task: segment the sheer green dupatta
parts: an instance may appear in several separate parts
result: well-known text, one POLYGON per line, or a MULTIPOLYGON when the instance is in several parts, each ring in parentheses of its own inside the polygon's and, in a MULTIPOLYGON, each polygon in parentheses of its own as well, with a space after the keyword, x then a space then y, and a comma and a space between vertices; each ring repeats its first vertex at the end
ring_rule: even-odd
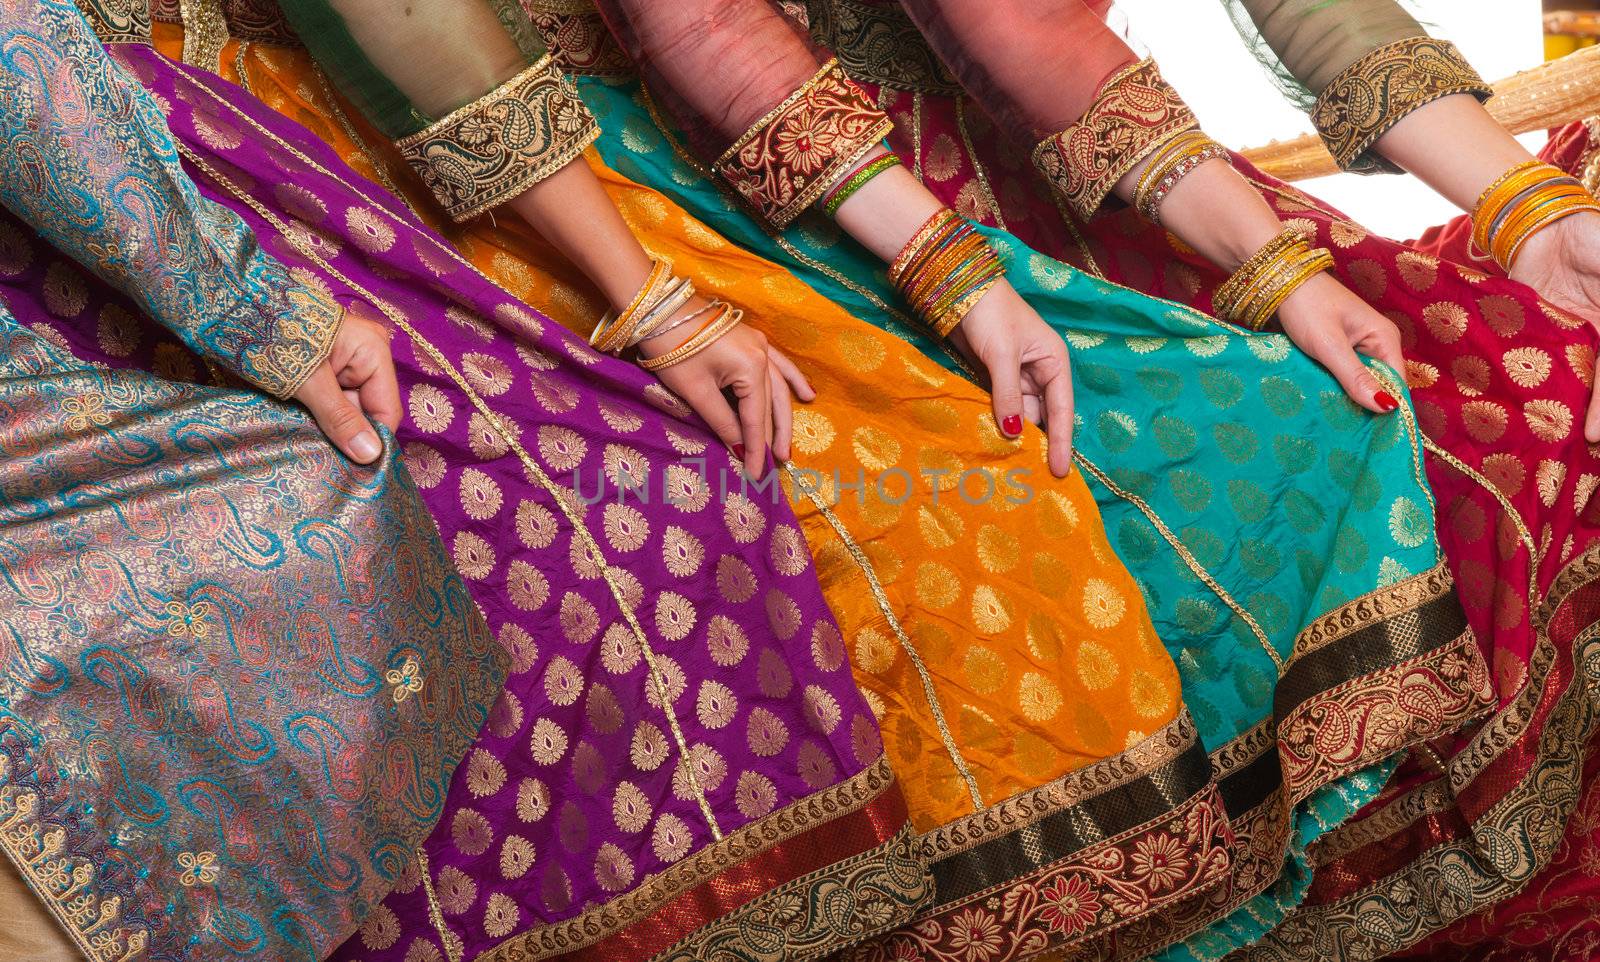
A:
POLYGON ((577 157, 596 137, 595 123, 516 0, 408 0, 406 17, 395 17, 380 0, 281 0, 281 7, 332 82, 366 118, 391 139, 454 220, 465 221, 518 196, 577 157))
MULTIPOLYGON (((1487 674, 1462 618, 1433 536, 1433 505, 1423 481, 1417 428, 1408 406, 1394 417, 1374 418, 1351 405, 1331 378, 1280 336, 1245 334, 1188 309, 1098 281, 1034 252, 1004 232, 985 231, 1008 264, 1010 281, 1072 344, 1077 400, 1077 454, 1121 557, 1140 581, 1158 629, 1176 660, 1242 842, 1232 887, 1127 936, 1126 945, 1148 953, 1184 939, 1171 958, 1216 958, 1261 936, 1301 899, 1310 875, 1304 847, 1374 797, 1404 746, 1456 727, 1488 706, 1487 674), (1429 688, 1427 717, 1406 715, 1418 679, 1429 688)), ((839 305, 917 344, 953 370, 962 364, 904 313, 878 263, 821 217, 805 216, 781 233, 770 233, 721 192, 659 126, 640 87, 628 81, 582 78, 579 90, 601 123, 600 154, 615 170, 662 191, 728 238, 792 270, 839 305)), ((914 958, 932 957, 928 945, 884 947, 914 958)))
POLYGON ((1427 30, 1398 0, 1222 0, 1251 53, 1263 64, 1288 98, 1308 113, 1327 147, 1343 169, 1364 173, 1399 171, 1370 147, 1409 113, 1444 96, 1466 93, 1486 100, 1493 92, 1451 42, 1430 37, 1427 30))

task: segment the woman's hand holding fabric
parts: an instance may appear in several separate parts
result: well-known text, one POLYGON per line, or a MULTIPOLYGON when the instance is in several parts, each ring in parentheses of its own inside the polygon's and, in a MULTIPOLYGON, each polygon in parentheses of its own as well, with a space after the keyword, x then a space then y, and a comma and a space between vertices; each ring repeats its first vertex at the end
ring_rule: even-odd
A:
MULTIPOLYGON (((766 471, 769 446, 777 460, 788 460, 791 455, 793 397, 809 403, 816 395, 806 378, 788 358, 769 344, 761 332, 742 322, 703 350, 685 360, 656 372, 661 381, 692 407, 744 465, 745 473, 756 478, 766 471)), ((693 335, 697 323, 692 321, 642 343, 638 350, 643 357, 660 357, 675 348, 693 335)), ((684 315, 706 308, 706 302, 697 296, 679 312, 684 315)))
POLYGON ((1021 435, 1023 418, 1043 427, 1048 437, 1048 463, 1053 474, 1061 478, 1070 471, 1073 423, 1073 397, 1068 350, 1064 340, 1004 280, 996 284, 971 310, 950 337, 953 344, 988 373, 996 423, 1004 434, 1013 438, 1021 435))
POLYGON ((398 428, 401 416, 400 396, 386 328, 374 319, 358 315, 355 307, 346 312, 327 359, 305 380, 293 396, 309 410, 322 432, 348 457, 359 464, 373 463, 382 453, 382 444, 368 419, 379 422, 393 431, 398 428))
POLYGON ((1381 360, 1403 376, 1405 370, 1398 328, 1331 275, 1324 273, 1310 279, 1284 302, 1277 313, 1283 329, 1298 348, 1328 369, 1354 403, 1375 413, 1389 413, 1397 408, 1399 403, 1358 354, 1381 360))

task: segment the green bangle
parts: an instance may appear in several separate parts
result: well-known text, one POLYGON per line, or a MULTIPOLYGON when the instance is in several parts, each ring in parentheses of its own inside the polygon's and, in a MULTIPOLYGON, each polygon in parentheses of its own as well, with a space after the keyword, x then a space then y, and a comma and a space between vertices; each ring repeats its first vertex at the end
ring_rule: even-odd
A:
POLYGON ((842 204, 851 196, 877 175, 890 168, 902 164, 897 155, 891 153, 879 157, 859 169, 834 191, 829 195, 824 203, 824 212, 831 217, 835 215, 842 204))

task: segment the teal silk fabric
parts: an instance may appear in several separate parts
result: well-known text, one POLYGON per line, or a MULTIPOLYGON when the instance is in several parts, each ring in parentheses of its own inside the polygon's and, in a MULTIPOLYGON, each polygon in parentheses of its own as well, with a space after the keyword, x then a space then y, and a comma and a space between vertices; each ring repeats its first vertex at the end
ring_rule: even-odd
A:
MULTIPOLYGON (((1184 697, 1215 760, 1218 750, 1245 745, 1268 719, 1294 672, 1297 638, 1332 611, 1438 571, 1443 560, 1434 535, 1434 504, 1424 481, 1419 432, 1409 403, 1393 416, 1375 417, 1350 403, 1331 376, 1279 334, 1243 332, 1188 308, 1098 280, 1032 250, 1007 233, 981 227, 1007 265, 1010 283, 1069 342, 1076 404, 1075 449, 1119 555, 1138 579, 1159 632, 1180 669, 1184 697)), ((704 176, 657 124, 637 83, 581 78, 578 86, 603 130, 597 147, 604 161, 626 177, 654 187, 734 242, 787 268, 853 314, 903 337, 955 371, 963 365, 907 317, 879 262, 818 214, 805 217, 780 235, 769 234, 704 176)), ((1374 797, 1400 758, 1372 756, 1319 784, 1294 807, 1287 864, 1266 867, 1276 880, 1225 920, 1165 952, 1164 959, 1212 959, 1260 937, 1302 898, 1310 876, 1305 847, 1374 797)), ((1401 397, 1403 380, 1384 368, 1378 374, 1401 397)))
POLYGON ((0 715, 0 850, 87 958, 318 960, 345 939, 392 886, 440 812, 453 771, 497 696, 506 661, 472 605, 398 459, 360 468, 341 459, 303 412, 259 393, 175 383, 147 373, 89 367, 33 331, 49 315, 97 318, 105 338, 145 310, 217 365, 281 390, 315 366, 338 318, 262 252, 236 216, 197 197, 152 99, 109 60, 70 0, 0 0, 0 198, 19 220, 0 218, 0 715), (95 294, 76 271, 94 271, 128 296, 95 294))

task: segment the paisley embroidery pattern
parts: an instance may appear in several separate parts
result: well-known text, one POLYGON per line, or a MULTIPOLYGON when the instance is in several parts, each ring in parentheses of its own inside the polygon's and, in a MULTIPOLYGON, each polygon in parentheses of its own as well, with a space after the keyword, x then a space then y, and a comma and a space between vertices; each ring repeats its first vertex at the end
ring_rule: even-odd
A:
POLYGON ((835 60, 830 60, 809 80, 737 139, 713 165, 726 182, 767 221, 777 227, 786 226, 808 207, 854 162, 886 136, 892 127, 887 117, 869 103, 835 60))
POLYGON ((488 94, 395 143, 447 212, 456 221, 465 221, 522 193, 578 156, 598 135, 598 125, 567 78, 548 54, 488 94))
POLYGON ((810 31, 816 42, 833 52, 848 75, 859 80, 894 88, 952 95, 961 92, 959 83, 923 40, 921 33, 898 4, 861 3, 856 0, 809 0, 806 6, 810 31))
POLYGON ((570 76, 622 77, 633 74, 634 64, 614 37, 591 0, 524 0, 524 6, 531 21, 549 51, 563 71, 570 76))
POLYGON ((135 227, 147 237, 172 238, 172 243, 105 244, 84 251, 84 264, 104 279, 135 292, 143 309, 174 331, 191 350, 277 396, 290 396, 324 359, 343 315, 335 303, 289 277, 282 264, 260 251, 254 235, 234 217, 199 196, 185 177, 169 183, 150 172, 177 165, 176 151, 153 102, 138 95, 87 34, 74 35, 61 28, 30 38, 14 38, 13 119, 0 133, 0 149, 13 164, 0 196, 15 207, 27 191, 78 197, 72 214, 49 219, 41 228, 46 239, 65 250, 80 242, 74 236, 102 224, 114 211, 145 219, 135 227), (69 75, 92 100, 104 120, 70 131, 85 159, 107 155, 125 159, 128 176, 84 162, 70 163, 56 142, 78 110, 64 100, 63 77, 69 75), (192 231, 171 230, 167 223, 185 217, 198 222, 192 231), (55 120, 39 129, 19 121, 23 116, 55 120))
POLYGON ((1486 101, 1494 92, 1452 43, 1423 36, 1393 42, 1371 51, 1339 74, 1319 95, 1310 118, 1340 168, 1358 172, 1400 172, 1396 166, 1370 151, 1371 145, 1411 112, 1447 95, 1467 93, 1486 101))
POLYGON ((1175 90, 1163 80, 1155 61, 1146 59, 1115 74, 1104 83, 1095 101, 1076 124, 1040 142, 1032 151, 1034 165, 1073 212, 1084 220, 1094 215, 1111 192, 1114 185, 1146 157, 1179 133, 1196 128, 1199 123, 1175 90))

